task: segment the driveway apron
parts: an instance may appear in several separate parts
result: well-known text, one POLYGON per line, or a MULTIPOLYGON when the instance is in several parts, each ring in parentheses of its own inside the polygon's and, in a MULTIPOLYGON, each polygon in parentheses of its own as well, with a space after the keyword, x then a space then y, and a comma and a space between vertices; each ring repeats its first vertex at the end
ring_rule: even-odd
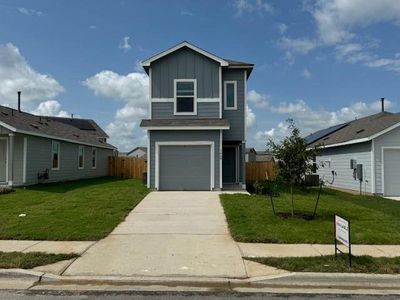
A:
POLYGON ((243 278, 247 277, 241 254, 238 247, 229 234, 225 217, 217 192, 152 192, 128 215, 124 222, 118 225, 111 234, 94 245, 71 265, 63 275, 124 276, 191 276, 243 278))

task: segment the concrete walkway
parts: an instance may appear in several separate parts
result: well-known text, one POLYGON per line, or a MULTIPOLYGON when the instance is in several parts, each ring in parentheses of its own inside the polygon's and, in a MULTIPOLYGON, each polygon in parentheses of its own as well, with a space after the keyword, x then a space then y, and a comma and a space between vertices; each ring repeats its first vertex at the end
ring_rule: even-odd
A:
MULTIPOLYGON (((244 257, 304 257, 309 256, 334 255, 334 245, 312 244, 275 244, 253 243, 238 243, 239 246, 244 257)), ((367 255, 375 257, 391 257, 400 256, 400 245, 352 245, 352 254, 357 256, 360 255, 367 255)), ((344 246, 340 247, 343 251, 348 251, 344 246)))
POLYGON ((41 252, 57 254, 62 254, 75 253, 80 254, 84 253, 87 249, 95 243, 94 241, 46 241, 24 240, 0 240, 0 252, 41 252))
POLYGON ((151 192, 109 236, 97 243, 69 266, 63 275, 130 276, 191 276, 245 278, 247 276, 241 253, 237 245, 230 236, 222 207, 219 200, 219 194, 215 192, 151 192))

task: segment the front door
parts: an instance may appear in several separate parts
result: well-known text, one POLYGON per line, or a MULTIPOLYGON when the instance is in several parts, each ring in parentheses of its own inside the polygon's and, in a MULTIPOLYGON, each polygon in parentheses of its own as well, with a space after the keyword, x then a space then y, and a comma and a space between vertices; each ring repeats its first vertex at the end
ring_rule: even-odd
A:
POLYGON ((223 183, 236 183, 237 181, 237 160, 236 147, 224 147, 223 150, 223 183))
POLYGON ((0 139, 0 183, 5 183, 7 179, 7 140, 5 139, 0 139))

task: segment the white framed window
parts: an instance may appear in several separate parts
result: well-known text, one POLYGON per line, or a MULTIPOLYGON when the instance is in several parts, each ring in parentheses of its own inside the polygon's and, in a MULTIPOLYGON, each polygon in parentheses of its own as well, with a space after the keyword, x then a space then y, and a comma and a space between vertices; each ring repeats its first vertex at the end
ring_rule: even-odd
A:
POLYGON ((91 163, 93 169, 95 169, 97 166, 97 148, 92 148, 92 152, 91 163))
POLYGON ((51 158, 52 160, 51 165, 52 163, 51 168, 53 170, 59 170, 60 168, 60 142, 54 141, 52 141, 52 151, 51 158))
POLYGON ((224 109, 227 110, 236 110, 237 108, 237 82, 235 81, 225 81, 224 84, 224 109))
POLYGON ((196 79, 174 79, 174 115, 197 115, 197 83, 196 79))
POLYGON ((84 169, 84 149, 85 149, 83 145, 79 145, 78 148, 78 169, 84 169))

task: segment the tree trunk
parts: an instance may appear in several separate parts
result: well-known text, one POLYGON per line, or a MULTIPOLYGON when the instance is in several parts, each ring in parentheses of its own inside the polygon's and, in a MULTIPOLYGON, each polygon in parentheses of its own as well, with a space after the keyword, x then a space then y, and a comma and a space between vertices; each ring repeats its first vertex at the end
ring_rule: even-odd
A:
POLYGON ((292 211, 292 216, 294 216, 294 203, 293 188, 293 183, 291 183, 291 197, 292 211))

